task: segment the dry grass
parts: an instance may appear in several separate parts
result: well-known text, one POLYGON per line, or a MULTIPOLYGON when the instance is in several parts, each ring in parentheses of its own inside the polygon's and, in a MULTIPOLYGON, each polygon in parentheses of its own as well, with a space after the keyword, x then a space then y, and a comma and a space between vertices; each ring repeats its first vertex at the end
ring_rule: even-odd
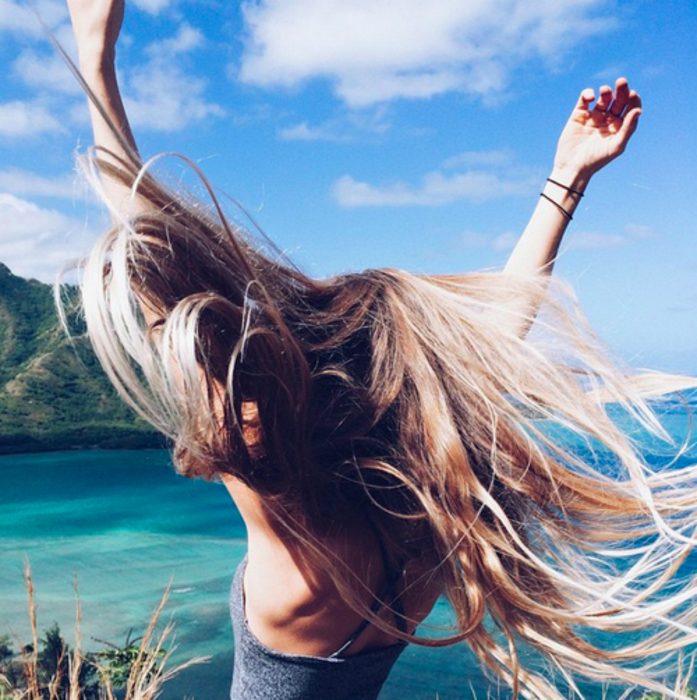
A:
MULTIPOLYGON (((24 677, 22 687, 18 687, 8 678, 0 673, 0 700, 54 700, 85 700, 85 690, 81 685, 81 672, 86 664, 96 667, 99 677, 98 696, 100 700, 118 700, 108 665, 101 665, 89 656, 84 654, 81 648, 81 608, 76 583, 75 645, 68 659, 67 684, 64 672, 64 649, 59 657, 56 669, 51 678, 42 682, 39 659, 39 643, 34 584, 28 562, 23 569, 28 601, 28 614, 33 645, 24 649, 21 660, 21 666, 24 677)), ((163 626, 159 625, 170 591, 168 586, 154 612, 140 641, 136 657, 130 665, 125 690, 124 700, 155 700, 160 694, 164 684, 185 668, 208 661, 208 657, 198 657, 170 667, 171 658, 175 648, 173 644, 173 624, 169 622, 163 626)))
MULTIPOLYGON (((85 696, 80 682, 81 671, 86 664, 96 667, 100 679, 98 700, 117 700, 109 668, 84 655, 81 646, 81 608, 76 581, 74 585, 76 601, 75 628, 75 644, 68 660, 68 677, 67 688, 63 683, 63 656, 59 658, 55 674, 42 684, 39 666, 39 640, 34 585, 29 564, 24 568, 32 646, 26 648, 22 660, 25 687, 16 689, 8 678, 0 673, 0 700, 57 700, 84 700, 85 696)), ((170 591, 168 586, 152 615, 140 642, 137 655, 131 664, 125 686, 125 694, 118 696, 124 700, 157 700, 165 684, 185 668, 208 661, 208 657, 197 657, 183 663, 169 667, 173 651, 173 624, 169 622, 158 628, 170 591)), ((673 698, 697 699, 697 692, 690 688, 690 681, 694 676, 695 654, 685 657, 681 656, 678 664, 677 677, 673 687, 674 695, 662 695, 658 693, 637 694, 636 689, 628 689, 618 700, 640 699, 645 700, 667 700, 673 698)), ((470 684, 469 690, 473 700, 477 700, 477 694, 470 684)), ((479 696, 479 700, 493 700, 494 696, 488 692, 485 699, 479 696)), ((607 692, 603 691, 600 700, 606 700, 607 692)))

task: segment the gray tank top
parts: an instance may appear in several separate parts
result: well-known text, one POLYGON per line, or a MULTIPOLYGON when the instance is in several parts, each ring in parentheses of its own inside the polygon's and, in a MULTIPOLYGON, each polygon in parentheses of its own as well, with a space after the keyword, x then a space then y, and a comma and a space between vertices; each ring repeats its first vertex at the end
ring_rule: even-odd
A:
MULTIPOLYGON (((235 644, 233 677, 230 695, 231 700, 375 700, 393 665, 406 646, 405 641, 349 656, 341 656, 370 624, 365 619, 349 638, 337 651, 326 657, 284 653, 268 648, 257 639, 248 627, 244 609, 243 577, 246 564, 246 556, 235 572, 231 589, 230 605, 235 644)), ((381 599, 395 601, 392 606, 400 612, 392 580, 381 599)), ((405 630, 403 618, 397 614, 396 619, 399 629, 405 630)), ((378 610, 381 604, 377 600, 372 610, 378 610)))

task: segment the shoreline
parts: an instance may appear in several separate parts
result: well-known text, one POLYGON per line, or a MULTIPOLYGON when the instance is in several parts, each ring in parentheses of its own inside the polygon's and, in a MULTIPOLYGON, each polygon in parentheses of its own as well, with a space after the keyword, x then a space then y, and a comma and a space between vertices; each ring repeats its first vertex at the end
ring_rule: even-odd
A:
POLYGON ((77 452, 83 450, 99 450, 103 451, 124 450, 151 450, 168 449, 169 446, 165 437, 158 433, 142 431, 131 428, 116 428, 110 436, 103 435, 104 428, 81 427, 48 436, 28 433, 18 433, 0 434, 0 456, 49 453, 77 452), (84 439, 91 434, 95 437, 92 441, 84 439), (82 441, 76 439, 79 435, 82 441))

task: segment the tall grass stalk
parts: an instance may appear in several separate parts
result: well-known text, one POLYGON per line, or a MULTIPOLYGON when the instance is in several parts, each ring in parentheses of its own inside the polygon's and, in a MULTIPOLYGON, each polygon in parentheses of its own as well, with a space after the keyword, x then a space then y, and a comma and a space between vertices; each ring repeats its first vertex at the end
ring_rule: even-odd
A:
MULTIPOLYGON (((42 678, 42 670, 39 655, 39 641, 35 589, 29 563, 25 562, 23 575, 27 592, 28 614, 33 646, 23 648, 21 666, 24 679, 23 687, 19 687, 10 677, 0 674, 0 700, 82 700, 86 697, 82 679, 86 666, 95 667, 99 677, 98 694, 99 700, 117 700, 110 667, 95 660, 95 654, 83 654, 81 633, 82 615, 77 580, 74 584, 76 603, 74 648, 70 654, 64 646, 59 655, 55 670, 49 679, 42 678), (69 653, 67 680, 64 669, 65 653, 69 653)), ((161 693, 164 685, 185 668, 208 661, 210 657, 197 657, 170 667, 171 658, 176 648, 173 643, 174 626, 171 621, 158 629, 159 622, 170 594, 170 583, 150 618, 145 632, 140 641, 136 658, 130 665, 123 700, 156 700, 161 693)))
POLYGON ((81 646, 81 603, 80 603, 77 577, 74 578, 73 585, 75 596, 75 639, 73 653, 70 659, 70 670, 68 700, 81 700, 80 683, 80 674, 82 669, 81 646))
POLYGON ((33 581, 29 562, 25 561, 23 572, 28 598, 28 613, 32 638, 32 649, 30 654, 25 653, 24 666, 24 670, 27 686, 27 700, 42 700, 38 677, 38 638, 37 617, 33 581))

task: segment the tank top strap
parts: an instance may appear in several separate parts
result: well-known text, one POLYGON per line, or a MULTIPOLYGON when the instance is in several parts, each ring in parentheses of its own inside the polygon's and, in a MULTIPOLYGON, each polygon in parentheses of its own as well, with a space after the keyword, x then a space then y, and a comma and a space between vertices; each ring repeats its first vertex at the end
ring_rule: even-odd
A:
MULTIPOLYGON (((389 565, 389 559, 382 538, 377 536, 383 563, 383 568, 386 573, 387 579, 379 596, 376 597, 371 606, 371 612, 375 614, 382 608, 384 604, 388 604, 393 612, 396 625, 400 632, 407 632, 406 620, 398 586, 399 581, 402 577, 404 567, 400 566, 395 572, 389 565)), ((354 644, 360 636, 371 623, 369 619, 364 619, 345 642, 336 651, 329 655, 329 658, 335 658, 340 656, 354 644)))

